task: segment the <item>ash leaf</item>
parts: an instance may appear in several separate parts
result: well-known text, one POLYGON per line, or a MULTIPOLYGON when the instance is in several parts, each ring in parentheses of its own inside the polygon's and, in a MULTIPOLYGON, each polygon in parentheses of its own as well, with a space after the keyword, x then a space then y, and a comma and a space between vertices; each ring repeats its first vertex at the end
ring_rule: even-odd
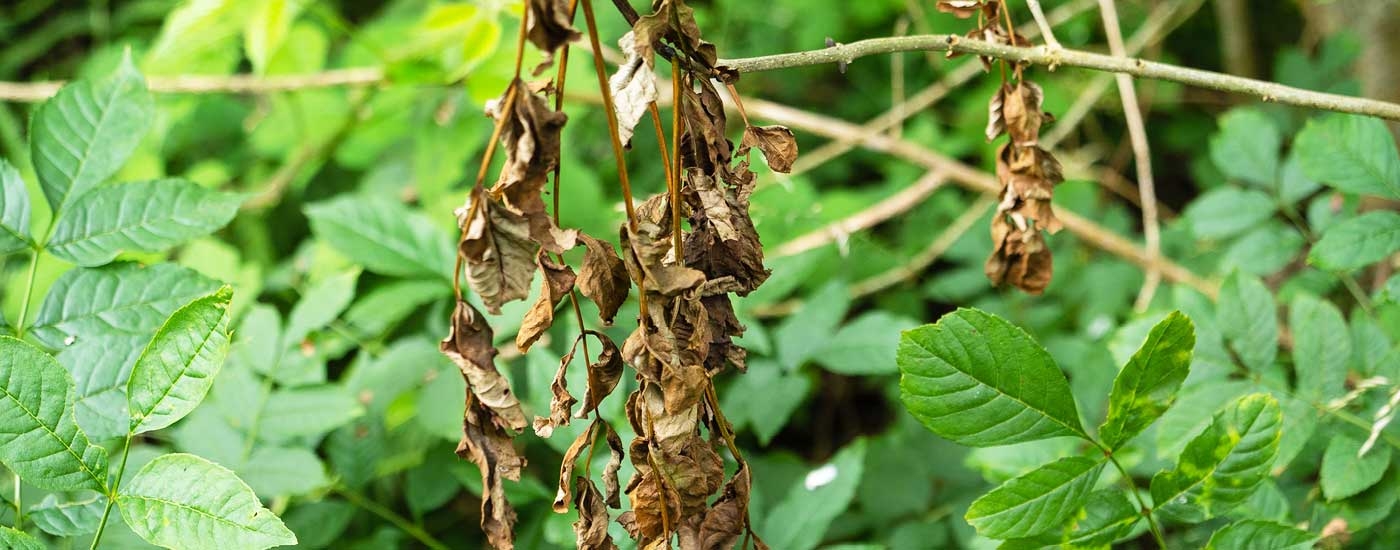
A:
POLYGON ((1040 295, 1048 285, 1053 273, 1053 259, 1041 233, 1033 228, 1022 229, 1007 221, 1004 216, 998 215, 993 224, 992 234, 995 248, 985 265, 985 273, 993 285, 1011 284, 1030 294, 1040 295))
POLYGON ((608 506, 616 509, 621 507, 620 498, 620 489, 618 475, 624 454, 623 445, 616 431, 609 424, 603 423, 606 428, 606 441, 609 447, 610 457, 604 468, 603 478, 606 493, 605 500, 608 506))
POLYGON ((462 230, 462 239, 459 245, 459 253, 467 265, 467 278, 470 286, 482 299, 488 311, 499 314, 501 304, 527 297, 536 266, 534 259, 538 246, 529 239, 527 223, 525 219, 487 199, 482 189, 478 187, 471 192, 467 204, 457 210, 459 225, 462 230))
POLYGON ((769 126, 750 126, 746 127, 736 154, 740 156, 747 154, 751 147, 757 147, 763 154, 770 168, 776 172, 789 173, 798 155, 798 147, 793 132, 786 127, 778 125, 769 126))
POLYGON ((569 424, 572 408, 577 401, 567 390, 567 368, 571 364, 579 343, 584 338, 581 336, 575 339, 573 347, 560 360, 560 364, 552 381, 550 388, 553 395, 551 400, 549 417, 536 417, 533 424, 534 431, 538 437, 547 438, 551 436, 555 428, 569 424))
POLYGON ((576 418, 584 418, 598 407, 603 399, 613 392, 620 380, 624 365, 619 351, 615 343, 603 333, 592 331, 586 332, 595 336, 603 347, 596 362, 589 363, 587 373, 587 382, 588 386, 583 405, 577 414, 576 418))
POLYGON ((533 74, 538 76, 553 63, 553 52, 562 46, 581 37, 581 33, 572 26, 572 13, 567 0, 528 0, 526 4, 529 11, 527 37, 535 46, 545 53, 545 59, 534 69, 533 74))
POLYGON ((668 239, 658 238, 659 228, 651 227, 653 231, 643 232, 634 232, 625 225, 620 233, 624 248, 631 250, 624 259, 628 271, 633 281, 645 285, 648 291, 658 293, 664 296, 675 296, 699 286, 705 281, 704 273, 675 263, 673 256, 669 262, 667 257, 672 255, 672 244, 668 239))
POLYGON ((580 233, 579 237, 587 247, 577 281, 578 288, 584 295, 597 304, 600 316, 605 324, 611 325, 620 306, 625 302, 630 290, 630 283, 626 266, 611 244, 605 241, 580 233))
POLYGON ((651 46, 637 41, 635 32, 628 32, 619 41, 619 49, 626 54, 626 58, 609 80, 609 84, 618 118, 618 127, 622 142, 629 147, 636 126, 648 111, 650 105, 657 100, 658 94, 654 72, 654 51, 651 46))
POLYGON ((517 518, 517 514, 506 497, 502 478, 518 481, 527 460, 517 453, 511 442, 511 434, 502 429, 494 419, 495 413, 480 400, 474 399, 469 393, 464 414, 464 434, 456 450, 457 455, 476 464, 482 476, 482 488, 481 527, 486 534, 488 543, 494 548, 501 549, 513 548, 513 528, 517 518))
POLYGON ((521 327, 516 337, 516 345, 522 354, 526 353, 530 348, 554 322, 554 312, 558 305, 574 286, 576 276, 572 268, 565 264, 557 263, 551 259, 541 250, 537 256, 536 260, 545 277, 545 284, 538 298, 523 319, 521 327))
POLYGON ((748 467, 746 463, 741 462, 733 477, 725 485, 721 495, 706 513, 699 531, 700 548, 733 548, 739 537, 744 534, 750 497, 751 481, 748 467))
POLYGON ((458 300, 452 319, 450 333, 440 344, 440 350, 457 365, 468 385, 469 398, 474 395, 490 413, 481 416, 500 428, 519 432, 528 425, 518 400, 509 387, 509 383, 496 368, 494 361, 497 352, 492 343, 493 333, 480 312, 464 300, 458 300))
POLYGON ((567 511, 567 505, 570 501, 573 475, 579 456, 584 449, 590 447, 594 444, 601 420, 595 420, 584 432, 579 434, 566 451, 562 459, 557 493, 551 506, 556 513, 563 513, 567 511))
POLYGON ((618 547, 612 540, 608 533, 609 515, 604 501, 596 486, 584 477, 580 476, 575 479, 576 489, 574 502, 580 518, 572 524, 576 537, 576 542, 578 550, 614 550, 618 547))
POLYGON ((490 190, 491 196, 499 201, 511 212, 528 220, 528 237, 550 252, 561 253, 576 246, 577 230, 560 230, 547 211, 541 195, 547 182, 549 174, 559 165, 561 130, 568 119, 564 113, 552 110, 542 95, 534 91, 523 81, 515 79, 503 98, 488 105, 488 113, 494 119, 508 117, 502 129, 501 142, 507 156, 497 182, 490 190), (509 106, 509 112, 500 112, 505 106, 509 106))

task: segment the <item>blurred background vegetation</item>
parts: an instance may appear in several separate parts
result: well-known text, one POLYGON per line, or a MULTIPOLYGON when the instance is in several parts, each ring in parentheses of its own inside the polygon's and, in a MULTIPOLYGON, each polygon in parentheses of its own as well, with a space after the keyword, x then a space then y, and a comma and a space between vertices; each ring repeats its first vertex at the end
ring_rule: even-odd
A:
MULTIPOLYGON (((519 2, 399 0, 8 0, 0 9, 0 81, 32 82, 106 73, 129 47, 151 80, 192 75, 303 75, 343 69, 377 69, 383 83, 254 94, 160 94, 153 130, 117 177, 129 180, 174 175, 252 197, 228 229, 172 252, 178 263, 236 286, 236 349, 206 404, 163 439, 147 439, 133 452, 134 468, 158 448, 193 451, 238 470, 311 548, 478 547, 479 475, 452 453, 460 434, 463 382, 437 348, 450 312, 454 208, 461 205, 491 129, 482 104, 502 93, 512 74, 519 2), (269 436, 301 449, 294 460, 248 452, 269 436)), ((1035 335, 1068 371, 1086 417, 1101 419, 1113 375, 1159 315, 1136 314, 1131 306, 1144 278, 1141 269, 1066 232, 1050 238, 1058 269, 1044 297, 989 288, 981 268, 991 246, 985 213, 973 223, 954 223, 973 207, 989 212, 977 193, 944 185, 897 218, 792 254, 784 244, 909 188, 927 169, 880 152, 856 149, 785 176, 762 171, 752 210, 774 275, 762 289, 736 304, 749 331, 750 372, 721 384, 722 402, 754 467, 754 524, 774 548, 804 548, 820 543, 903 549, 986 546, 960 517, 970 501, 989 487, 1064 452, 1058 441, 971 452, 927 433, 899 407, 893 355, 897 333, 963 305, 1005 316, 1035 335), (810 492, 803 476, 835 455, 839 480, 810 492), (952 243, 934 259, 923 253, 940 234, 952 243)), ((1313 233, 1365 206, 1355 197, 1322 191, 1298 172, 1284 143, 1314 113, 1167 83, 1139 81, 1162 206, 1164 254, 1211 281, 1237 270, 1264 278, 1284 301, 1300 291, 1355 305, 1339 277, 1301 262, 1313 233), (1286 190, 1259 208, 1238 190, 1256 179, 1286 190)), ((1138 55, 1193 67, 1251 75, 1300 87, 1396 100, 1400 4, 1387 0, 1120 0, 1124 34, 1155 25, 1138 55)), ((1069 180, 1056 191, 1055 203, 1131 240, 1141 241, 1130 150, 1118 97, 1109 76, 1067 68, 1031 71, 1062 126, 1051 126, 1069 180)), ((921 0, 690 0, 705 36, 725 59, 819 48, 827 37, 840 42, 898 34, 964 32, 969 26, 921 0)), ((741 93, 861 125, 977 60, 910 53, 857 60, 843 74, 830 65, 743 76, 741 93)), ((575 48, 570 69, 561 204, 562 225, 613 236, 623 214, 587 52, 575 48)), ((956 85, 936 105, 911 111, 888 133, 992 172, 995 148, 983 139, 987 101, 1000 82, 995 70, 956 85)), ((570 547, 574 517, 550 512, 560 455, 583 425, 576 424, 548 439, 521 435, 530 463, 526 478, 510 486, 522 548, 570 547)), ((1211 301, 1188 286, 1164 285, 1150 310, 1187 309, 1205 332, 1183 403, 1211 404, 1229 397, 1188 391, 1227 377, 1229 358, 1209 344, 1211 301)), ((549 381, 575 329, 572 319, 555 327, 548 343, 504 362, 516 389, 536 415, 549 409, 549 381)), ((1400 304, 1385 267, 1357 275, 1376 309, 1356 323, 1372 338, 1400 341, 1400 304)), ((1046 2, 1065 47, 1103 51, 1105 41, 1094 1, 1046 2)), ((0 151, 34 181, 25 136, 32 102, 0 102, 0 151)), ((1135 475, 1150 476, 1190 434, 1190 426, 1160 429, 1126 459, 1135 475)), ((628 169, 641 196, 665 190, 654 134, 639 130, 628 169)), ((0 264, 5 319, 19 316, 24 261, 0 264)), ((1400 523, 1386 521, 1394 495, 1382 510, 1371 510, 1369 541, 1400 543, 1400 523)), ((616 43, 626 24, 604 1, 599 7, 603 44, 616 43)), ((498 337, 508 342, 528 300, 491 319, 498 337)), ((1273 488, 1305 503, 1313 467, 1273 488)), ((39 265, 37 296, 70 266, 48 257, 39 265)), ((601 409, 619 430, 627 427, 617 396, 601 409)), ((119 526, 108 532, 113 549, 141 544, 119 526)), ((803 151, 818 151, 827 141, 795 127, 803 151)), ((1176 535, 1185 546, 1200 546, 1210 529, 1176 535)), ((1300 522, 1321 513, 1299 504, 1286 516, 1300 522)), ((1022 2, 1012 2, 1017 21, 1032 25, 1022 2)))

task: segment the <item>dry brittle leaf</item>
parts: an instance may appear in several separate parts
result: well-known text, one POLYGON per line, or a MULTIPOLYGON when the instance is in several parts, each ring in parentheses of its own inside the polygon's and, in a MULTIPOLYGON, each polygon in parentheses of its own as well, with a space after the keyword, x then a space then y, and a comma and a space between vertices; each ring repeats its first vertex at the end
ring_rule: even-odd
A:
POLYGON ((580 291, 598 306, 600 316, 605 324, 611 325, 620 306, 625 302, 630 289, 630 283, 626 266, 610 243, 581 233, 579 237, 586 246, 585 256, 576 282, 580 291))
POLYGON ((579 31, 572 27, 572 14, 568 0, 527 0, 528 16, 527 38, 546 55, 544 61, 534 69, 534 74, 539 75, 553 63, 553 52, 565 44, 578 39, 581 35, 579 31))
POLYGON ((938 0, 936 4, 936 9, 941 12, 952 14, 959 18, 964 19, 972 17, 984 9, 983 0, 938 0))
POLYGON ((1033 146, 1037 144, 1042 123, 1047 119, 1041 108, 1044 94, 1042 89, 1032 82, 1023 80, 1015 85, 1004 85, 1001 93, 1005 96, 1002 109, 1006 131, 1017 146, 1026 147, 1033 146))
POLYGON ((517 516, 506 497, 502 478, 518 481, 527 460, 519 455, 511 443, 511 434, 500 427, 498 422, 492 420, 496 413, 468 394, 464 416, 464 434, 456 450, 457 456, 475 463, 481 473, 482 488, 481 526, 487 537, 488 542, 493 548, 502 549, 513 548, 513 529, 517 516))
POLYGON ((653 2, 654 12, 641 17, 633 27, 639 43, 647 44, 654 48, 660 45, 663 38, 679 46, 681 52, 693 52, 695 57, 706 67, 713 67, 717 60, 716 49, 714 45, 701 39, 701 34, 694 17, 693 9, 686 5, 684 0, 661 0, 653 2))
POLYGON ((736 154, 741 156, 747 154, 751 147, 757 147, 763 154, 769 166, 774 172, 789 173, 798 155, 798 149, 794 134, 787 127, 776 125, 771 126, 747 126, 742 137, 740 146, 736 154))
POLYGON ((562 459, 557 492, 551 507, 557 513, 563 513, 567 510, 567 506, 571 499, 571 492, 573 475, 579 456, 585 448, 591 447, 594 443, 601 420, 595 420, 584 432, 579 434, 564 454, 562 459))
POLYGON ((440 350, 457 365, 467 383, 469 394, 474 395, 491 413, 488 419, 501 428, 518 432, 526 428, 527 422, 518 400, 509 387, 509 383, 496 368, 494 361, 497 352, 492 343, 493 332, 480 313, 465 300, 458 300, 452 319, 449 334, 440 344, 440 350))
POLYGON ((648 224, 635 233, 625 225, 621 232, 621 239, 625 250, 630 251, 624 258, 627 269, 633 281, 644 285, 648 292, 658 293, 664 296, 674 296, 697 287, 704 282, 705 276, 702 272, 678 264, 675 260, 671 241, 660 237, 661 228, 648 224), (668 255, 672 260, 667 261, 668 255))
POLYGON ((577 418, 584 418, 598 407, 603 399, 612 393, 620 380, 624 366, 620 352, 612 340, 602 333, 591 331, 587 332, 596 336, 603 348, 596 361, 588 365, 587 375, 588 385, 583 405, 577 414, 577 418))
POLYGON ((621 508, 620 489, 618 475, 623 457, 624 451, 622 442, 616 431, 608 424, 604 423, 606 430, 606 441, 611 455, 605 466, 603 476, 605 491, 605 500, 608 506, 614 508, 621 508))
POLYGON ((1010 284, 1030 294, 1040 295, 1048 285, 1053 275, 1053 259, 1040 231, 1032 228, 1023 229, 1016 226, 1014 221, 1009 222, 999 214, 993 225, 993 240, 995 249, 985 264, 986 275, 994 285, 1010 284))
POLYGON ((575 479, 576 491, 574 503, 580 517, 573 525, 576 537, 576 542, 578 550, 612 550, 617 548, 608 533, 609 516, 602 496, 594 485, 587 479, 581 476, 575 479))
POLYGON ((545 283, 537 300, 526 314, 516 338, 516 345, 522 354, 526 353, 530 348, 554 322, 554 311, 558 305, 574 286, 576 276, 572 268, 565 264, 557 263, 541 250, 537 256, 537 262, 545 276, 545 283))
POLYGON ((492 197, 498 199, 511 212, 527 219, 529 238, 551 253, 561 253, 576 246, 577 230, 560 230, 547 212, 541 195, 551 173, 559 163, 561 131, 567 120, 566 114, 551 109, 543 96, 530 90, 526 83, 516 78, 508 89, 507 94, 514 94, 514 101, 508 96, 489 105, 487 111, 493 118, 507 117, 501 133, 501 142, 507 155, 497 183, 490 190, 492 197), (507 104, 510 112, 499 112, 507 104))
POLYGON ((585 337, 581 334, 575 341, 569 352, 562 357, 558 368, 550 386, 552 395, 550 407, 550 415, 546 417, 536 417, 533 423, 534 431, 538 437, 546 438, 551 437, 553 432, 557 427, 569 424, 572 408, 577 401, 567 390, 567 370, 572 361, 579 343, 585 337))
POLYGON ((725 485, 721 495, 706 513, 700 526, 698 539, 699 547, 708 549, 717 548, 733 548, 738 539, 746 531, 748 507, 750 499, 751 480, 747 464, 741 462, 733 477, 725 485))
POLYGON ((458 252, 466 263, 468 284, 482 299, 488 311, 497 314, 504 303, 527 297, 536 266, 534 259, 538 246, 529 239, 526 220, 489 200, 479 186, 470 193, 467 205, 457 209, 458 221, 463 233, 458 252))
POLYGON ((619 48, 627 57, 608 81, 618 119, 618 128, 622 142, 629 147, 636 126, 649 110, 649 106, 658 99, 654 69, 654 51, 650 45, 639 43, 634 32, 628 32, 619 41, 619 48))

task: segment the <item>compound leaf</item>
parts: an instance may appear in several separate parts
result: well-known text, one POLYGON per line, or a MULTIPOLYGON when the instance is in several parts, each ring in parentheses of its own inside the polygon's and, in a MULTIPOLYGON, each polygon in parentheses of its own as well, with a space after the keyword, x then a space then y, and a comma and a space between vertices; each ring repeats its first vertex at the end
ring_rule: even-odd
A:
POLYGON ((150 543, 171 548, 203 548, 216 541, 219 548, 260 550, 269 547, 296 544, 296 537, 272 512, 263 507, 252 490, 230 470, 194 455, 177 453, 160 456, 148 463, 121 489, 118 500, 122 516, 133 531, 150 543))
POLYGON ((232 288, 224 287, 215 293, 195 300, 176 311, 156 333, 137 361, 128 382, 127 391, 132 433, 143 433, 168 426, 186 415, 204 399, 227 355, 229 346, 229 308, 232 295, 232 288))

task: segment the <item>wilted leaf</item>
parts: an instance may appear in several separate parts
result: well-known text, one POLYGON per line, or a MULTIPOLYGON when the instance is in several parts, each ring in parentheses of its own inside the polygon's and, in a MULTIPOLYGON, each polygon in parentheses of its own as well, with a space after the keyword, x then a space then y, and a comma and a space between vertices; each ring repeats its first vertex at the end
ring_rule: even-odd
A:
POLYGON ((578 550, 608 550, 617 548, 608 533, 609 516, 602 496, 594 485, 586 478, 580 476, 575 479, 576 486, 575 507, 578 511, 579 519, 573 524, 578 550))
POLYGON ((492 343, 493 333, 480 312, 466 302, 459 300, 452 318, 452 326, 448 336, 440 343, 440 350, 457 365, 468 384, 469 393, 476 396, 489 413, 481 415, 482 419, 492 422, 500 428, 517 432, 524 429, 528 424, 517 398, 511 390, 508 381, 497 371, 494 361, 497 352, 492 343))
POLYGON ((506 497, 502 478, 518 481, 526 462, 525 458, 517 453, 511 442, 511 434, 497 423, 497 414, 468 393, 464 415, 464 434, 456 450, 458 456, 473 462, 480 472, 482 488, 481 526, 492 548, 512 548, 514 540, 514 525, 518 516, 506 497))
POLYGON ((562 46, 581 37, 580 33, 572 27, 573 13, 567 0, 526 0, 528 10, 526 36, 536 47, 546 54, 545 61, 535 68, 534 74, 538 75, 552 63, 552 53, 562 46))
POLYGON ((617 123, 622 143, 629 146, 637 124, 647 113, 651 104, 658 99, 654 69, 654 51, 650 45, 637 43, 635 33, 629 31, 618 41, 619 49, 627 57, 619 66, 617 72, 608 80, 618 119, 617 123))
POLYGON ((588 384, 583 405, 577 414, 576 418, 584 418, 591 413, 600 405, 602 400, 613 392, 621 378, 624 365, 619 351, 615 344, 604 334, 592 331, 586 332, 595 336, 603 347, 596 361, 589 363, 587 374, 588 384))
MULTIPOLYGON (((547 177, 559 164, 561 131, 567 120, 566 114, 550 108, 542 95, 534 92, 526 83, 517 79, 508 87, 504 98, 487 105, 487 113, 494 119, 506 117, 501 134, 501 142, 506 154, 505 164, 502 168, 497 182, 489 191, 491 197, 516 216, 523 217, 527 225, 529 238, 549 252, 560 253, 576 246, 577 230, 560 230, 548 213, 541 195, 547 182, 547 177), (510 112, 500 112, 508 107, 510 112)), ((472 199, 474 203, 478 194, 474 188, 472 199)), ((553 3, 559 0, 540 0, 553 3)))
POLYGON ((774 172, 789 173, 798 155, 798 147, 792 131, 784 126, 773 125, 771 126, 747 126, 743 134, 739 148, 735 153, 736 157, 746 155, 751 147, 757 147, 763 154, 769 166, 774 172))
POLYGON ((625 301, 630 290, 630 283, 626 267, 611 244, 588 235, 580 233, 580 239, 586 246, 585 256, 576 282, 581 293, 597 304, 600 316, 604 323, 610 325, 614 319, 617 311, 625 301))
POLYGON ((472 190, 468 204, 456 210, 462 234, 459 251, 467 266, 467 280, 474 291, 481 297, 489 312, 498 314, 503 303, 527 298, 536 266, 535 255, 539 247, 529 240, 529 231, 526 219, 487 199, 484 191, 479 187, 472 190))
POLYGON ((554 261, 541 251, 536 258, 545 278, 545 283, 537 300, 523 318, 521 327, 516 337, 516 345, 522 354, 528 351, 531 346, 553 325, 555 308, 573 288, 576 276, 571 267, 554 261))

